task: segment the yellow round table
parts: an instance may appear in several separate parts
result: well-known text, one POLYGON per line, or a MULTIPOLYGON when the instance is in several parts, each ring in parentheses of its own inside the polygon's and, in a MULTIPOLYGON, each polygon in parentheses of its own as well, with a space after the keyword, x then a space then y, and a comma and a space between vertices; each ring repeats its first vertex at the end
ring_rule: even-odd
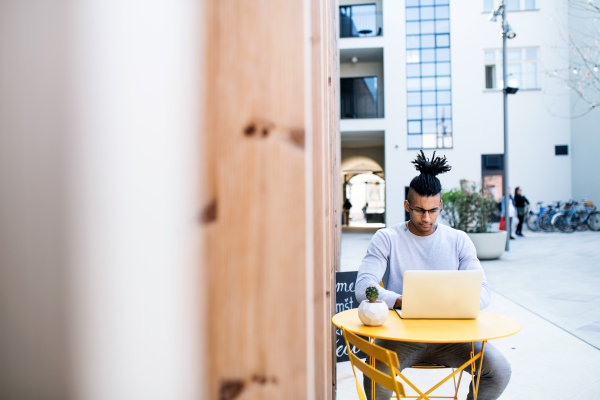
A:
MULTIPOLYGON (((440 343, 460 343, 471 342, 473 351, 470 360, 424 394, 402 375, 397 374, 420 394, 420 398, 427 399, 429 394, 457 373, 471 364, 472 371, 476 370, 475 360, 479 359, 479 370, 480 372, 482 363, 486 340, 496 339, 512 335, 520 331, 522 324, 511 318, 490 312, 480 311, 478 319, 461 320, 401 319, 395 310, 389 310, 389 316, 384 325, 377 327, 366 326, 359 320, 358 309, 352 309, 333 315, 332 322, 336 327, 345 329, 358 335, 369 337, 373 343, 375 338, 409 342, 440 343), (477 354, 474 353, 474 342, 483 342, 481 352, 477 354)), ((479 386, 479 372, 476 384, 473 379, 473 393, 476 400, 479 386)), ((372 385, 373 390, 376 385, 372 385)))
POLYGON ((356 334, 368 337, 410 342, 443 343, 476 342, 500 338, 515 334, 521 329, 521 325, 512 318, 481 310, 478 319, 464 320, 438 320, 416 319, 401 319, 395 310, 389 310, 389 316, 384 325, 377 327, 365 326, 358 317, 358 309, 352 309, 334 315, 332 322, 338 328, 344 328, 356 334))

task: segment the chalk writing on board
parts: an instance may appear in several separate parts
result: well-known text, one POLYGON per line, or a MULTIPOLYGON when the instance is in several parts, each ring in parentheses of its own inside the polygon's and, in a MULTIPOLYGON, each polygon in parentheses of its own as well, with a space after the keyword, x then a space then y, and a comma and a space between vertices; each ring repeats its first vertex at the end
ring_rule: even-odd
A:
MULTIPOLYGON (((339 363, 340 362, 339 358, 344 357, 349 360, 348 350, 344 339, 342 329, 336 329, 336 354, 339 363)), ((352 353, 356 355, 361 351, 354 346, 352 346, 352 353)), ((364 358, 364 356, 357 355, 360 358, 364 358)))
MULTIPOLYGON (((356 299, 354 291, 357 275, 357 271, 352 271, 350 272, 340 272, 336 273, 336 313, 341 312, 355 308, 359 305, 356 299)), ((336 350, 337 362, 349 361, 348 351, 344 337, 341 329, 336 329, 336 350)), ((360 358, 364 358, 367 356, 353 345, 351 351, 360 358)))

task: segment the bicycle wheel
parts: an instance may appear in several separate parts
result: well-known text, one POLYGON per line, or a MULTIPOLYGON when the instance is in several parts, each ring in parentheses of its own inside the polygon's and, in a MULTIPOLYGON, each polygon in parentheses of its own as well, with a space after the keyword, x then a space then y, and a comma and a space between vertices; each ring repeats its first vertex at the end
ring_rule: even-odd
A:
POLYGON ((555 228, 561 232, 566 233, 573 233, 575 230, 575 225, 572 224, 570 220, 571 220, 570 215, 557 214, 553 219, 552 221, 555 228))
POLYGON ((586 223, 591 231, 600 231, 600 212, 596 211, 593 211, 588 217, 586 221, 586 223))
POLYGON ((538 224, 540 228, 541 231, 549 233, 554 231, 554 228, 551 223, 551 215, 547 214, 543 214, 538 220, 538 224))
POLYGON ((544 221, 546 217, 546 214, 543 214, 539 216, 537 220, 538 230, 544 232, 544 227, 543 229, 544 223, 544 221))
POLYGON ((527 216, 527 223, 526 221, 527 227, 532 232, 537 232, 539 229, 537 222, 538 217, 537 214, 532 213, 528 215, 527 216))
POLYGON ((562 227, 562 221, 560 222, 558 222, 559 218, 563 217, 566 214, 562 212, 560 212, 555 214, 554 214, 550 220, 550 224, 551 224, 555 231, 560 231, 558 227, 559 223, 562 227))

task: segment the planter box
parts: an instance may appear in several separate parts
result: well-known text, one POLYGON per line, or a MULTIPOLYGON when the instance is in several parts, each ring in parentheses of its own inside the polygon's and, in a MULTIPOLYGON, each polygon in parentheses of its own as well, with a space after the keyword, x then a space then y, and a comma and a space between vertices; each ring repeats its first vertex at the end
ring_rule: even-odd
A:
POLYGON ((477 257, 481 260, 490 260, 497 259, 504 253, 506 245, 506 239, 507 231, 497 231, 499 232, 479 233, 467 233, 474 244, 477 252, 477 257))

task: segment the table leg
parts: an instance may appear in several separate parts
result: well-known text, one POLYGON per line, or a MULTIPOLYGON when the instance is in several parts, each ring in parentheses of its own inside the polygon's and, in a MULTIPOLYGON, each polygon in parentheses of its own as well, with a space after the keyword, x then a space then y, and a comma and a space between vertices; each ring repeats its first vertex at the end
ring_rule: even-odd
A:
POLYGON ((473 375, 477 365, 476 361, 480 358, 479 368, 479 372, 477 375, 477 382, 475 385, 475 379, 472 379, 473 387, 474 400, 476 400, 479 387, 479 380, 482 364, 485 345, 487 341, 483 341, 482 347, 482 351, 477 354, 474 354, 474 344, 472 343, 471 359, 466 362, 460 367, 455 370, 449 375, 429 390, 424 393, 417 389, 415 385, 406 378, 399 370, 395 369, 395 373, 420 395, 416 399, 418 400, 422 399, 429 400, 429 395, 447 381, 452 378, 458 373, 464 370, 467 366, 471 365, 471 375, 473 375))
POLYGON ((476 367, 475 362, 473 359, 475 353, 474 346, 474 342, 471 342, 472 347, 471 354, 470 352, 472 362, 471 363, 471 369, 472 381, 471 383, 474 396, 474 400, 476 400, 477 392, 476 393, 475 380, 475 375, 476 367))
MULTIPOLYGON (((482 347, 481 352, 480 351, 481 356, 479 364, 479 368, 477 374, 477 383, 474 392, 473 391, 474 396, 474 400, 477 400, 481 372, 485 347, 485 345, 487 341, 483 341, 482 343, 482 347)), ((472 380, 474 384, 475 379, 473 378, 472 380)), ((473 348, 474 348, 474 344, 472 343, 473 348)), ((473 368, 472 371, 473 373, 473 368)))
MULTIPOLYGON (((371 382, 371 400, 375 400, 375 383, 372 379, 371 382)), ((370 365, 375 369, 376 361, 374 357, 370 357, 370 365)), ((370 343, 375 344, 375 338, 373 337, 369 337, 369 339, 370 343)))

